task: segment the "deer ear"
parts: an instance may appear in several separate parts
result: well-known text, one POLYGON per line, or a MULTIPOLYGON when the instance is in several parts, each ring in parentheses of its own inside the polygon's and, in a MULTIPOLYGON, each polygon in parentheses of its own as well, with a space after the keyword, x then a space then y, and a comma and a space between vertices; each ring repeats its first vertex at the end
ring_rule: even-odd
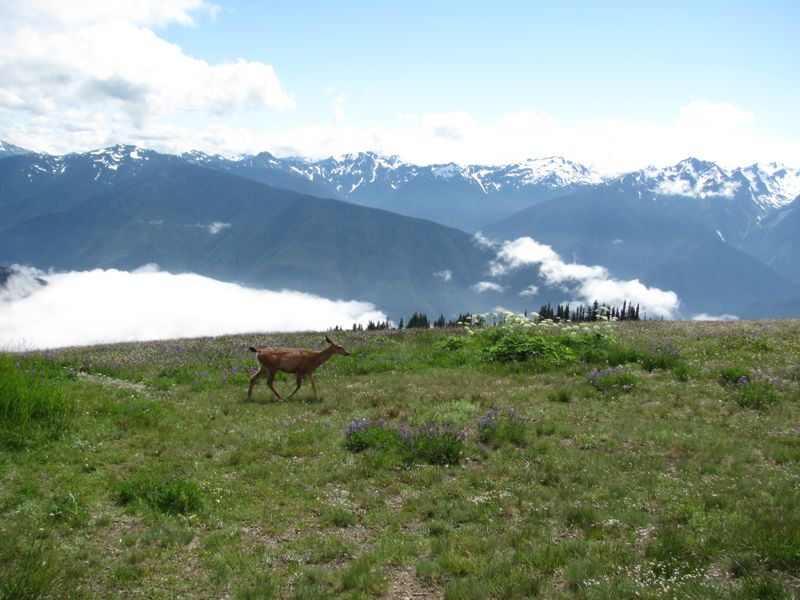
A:
POLYGON ((334 343, 327 334, 325 337, 327 343, 332 344, 334 343))

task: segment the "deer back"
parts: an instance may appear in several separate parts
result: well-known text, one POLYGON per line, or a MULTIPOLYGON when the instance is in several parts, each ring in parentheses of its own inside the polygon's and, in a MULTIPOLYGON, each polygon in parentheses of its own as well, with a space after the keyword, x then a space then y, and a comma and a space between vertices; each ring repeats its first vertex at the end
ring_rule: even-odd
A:
POLYGON ((259 351, 257 355, 259 362, 271 371, 276 370, 291 373, 308 373, 313 371, 319 364, 319 352, 309 349, 287 348, 267 348, 259 351))

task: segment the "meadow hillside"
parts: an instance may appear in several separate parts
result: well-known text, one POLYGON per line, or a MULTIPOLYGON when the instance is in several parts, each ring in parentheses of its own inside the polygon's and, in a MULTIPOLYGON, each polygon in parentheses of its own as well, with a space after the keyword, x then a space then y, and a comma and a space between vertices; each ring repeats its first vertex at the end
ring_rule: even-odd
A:
MULTIPOLYGON (((317 398, 306 385, 290 400, 279 403, 262 381, 247 402, 248 379, 256 366, 247 345, 324 347, 324 333, 257 334, 0 354, 0 598, 328 598, 621 598, 793 598, 800 589, 800 321, 699 322, 620 322, 583 326, 533 325, 510 315, 501 324, 459 329, 330 333, 352 353, 334 357, 316 372, 317 398)), ((281 375, 276 386, 288 394, 295 380, 281 375)))

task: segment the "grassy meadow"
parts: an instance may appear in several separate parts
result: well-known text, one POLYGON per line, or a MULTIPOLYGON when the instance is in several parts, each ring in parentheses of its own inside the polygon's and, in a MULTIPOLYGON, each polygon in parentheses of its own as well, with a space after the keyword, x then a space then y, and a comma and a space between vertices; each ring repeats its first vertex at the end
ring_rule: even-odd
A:
MULTIPOLYGON (((532 598, 794 598, 800 595, 800 321, 704 322, 616 322, 583 329, 510 323, 482 328, 331 333, 352 355, 334 357, 316 372, 317 399, 307 383, 291 400, 279 402, 261 380, 247 402, 248 378, 257 368, 247 344, 324 348, 324 333, 259 334, 88 347, 0 356, 0 598, 532 598)), ((294 388, 294 377, 282 375, 275 384, 286 395, 294 388)))

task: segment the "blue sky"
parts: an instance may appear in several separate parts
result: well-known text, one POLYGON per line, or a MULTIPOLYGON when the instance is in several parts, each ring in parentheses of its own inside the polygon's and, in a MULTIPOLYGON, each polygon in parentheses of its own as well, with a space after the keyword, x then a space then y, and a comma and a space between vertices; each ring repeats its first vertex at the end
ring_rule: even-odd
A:
POLYGON ((267 2, 176 0, 108 3, 86 0, 78 15, 53 0, 36 0, 18 7, 0 7, 1 31, 13 44, 0 54, 0 67, 12 75, 0 83, 0 138, 34 149, 61 153, 128 141, 174 153, 194 148, 225 154, 261 151, 319 157, 371 149, 418 162, 505 162, 558 154, 608 172, 671 163, 691 155, 732 166, 777 161, 800 167, 800 122, 795 106, 800 95, 800 3, 794 2, 436 2, 373 3, 361 2, 267 2))

